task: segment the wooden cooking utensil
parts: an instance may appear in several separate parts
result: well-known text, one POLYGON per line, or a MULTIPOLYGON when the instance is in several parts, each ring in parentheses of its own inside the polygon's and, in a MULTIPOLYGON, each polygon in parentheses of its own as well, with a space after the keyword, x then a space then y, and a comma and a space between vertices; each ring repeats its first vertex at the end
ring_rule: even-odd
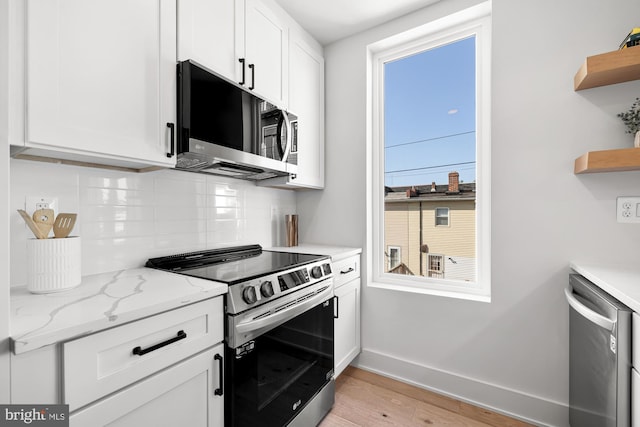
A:
POLYGON ((31 231, 32 231, 36 238, 41 239, 47 238, 45 237, 47 236, 43 236, 40 230, 36 224, 26 211, 21 209, 18 209, 18 211, 21 216, 31 231))
POLYGON ((69 234, 73 228, 76 222, 77 214, 73 213, 61 213, 57 215, 57 216, 53 225, 53 231, 55 238, 66 238, 69 234))
POLYGON ((49 233, 53 227, 55 216, 53 209, 40 209, 35 211, 33 215, 33 219, 39 229, 44 237, 42 238, 48 238, 49 233))

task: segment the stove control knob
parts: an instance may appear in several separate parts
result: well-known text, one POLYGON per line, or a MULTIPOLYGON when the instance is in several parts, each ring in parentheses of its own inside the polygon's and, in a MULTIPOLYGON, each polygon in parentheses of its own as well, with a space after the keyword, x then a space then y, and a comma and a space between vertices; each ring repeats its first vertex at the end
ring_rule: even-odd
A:
POLYGON ((256 289, 252 286, 248 287, 246 287, 243 291, 242 296, 244 301, 248 304, 252 304, 256 302, 257 298, 256 289))
POLYGON ((321 278, 323 274, 322 272, 322 268, 320 266, 316 266, 312 268, 311 273, 312 278, 317 279, 321 278))
POLYGON ((262 283, 260 287, 260 291, 263 297, 268 298, 274 295, 274 291, 272 283, 270 281, 266 281, 262 283))

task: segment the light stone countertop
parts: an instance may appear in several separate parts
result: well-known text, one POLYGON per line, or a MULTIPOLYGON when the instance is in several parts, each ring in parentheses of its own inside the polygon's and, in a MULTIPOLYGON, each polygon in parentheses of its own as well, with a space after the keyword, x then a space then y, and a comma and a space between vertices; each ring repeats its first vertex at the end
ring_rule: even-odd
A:
POLYGON ((48 345, 78 337, 227 293, 226 284, 143 267, 83 277, 80 285, 72 289, 57 293, 39 294, 30 293, 25 286, 11 288, 10 313, 11 342, 14 354, 19 354, 48 345))
POLYGON ((327 245, 302 243, 297 246, 287 247, 279 247, 265 248, 265 250, 288 252, 307 253, 305 254, 323 255, 330 256, 333 262, 355 255, 361 254, 362 248, 344 247, 327 245))
POLYGON ((617 265, 609 264, 603 265, 595 263, 571 262, 570 267, 576 272, 580 274, 636 312, 640 312, 640 265, 621 264, 617 265))

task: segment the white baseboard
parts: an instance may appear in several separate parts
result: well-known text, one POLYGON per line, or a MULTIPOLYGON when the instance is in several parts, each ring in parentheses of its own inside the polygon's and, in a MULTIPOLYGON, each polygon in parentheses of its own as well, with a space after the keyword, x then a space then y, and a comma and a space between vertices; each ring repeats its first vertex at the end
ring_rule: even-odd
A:
POLYGON ((459 400, 539 426, 552 427, 568 427, 568 407, 563 404, 551 401, 500 386, 489 384, 470 378, 421 365, 367 349, 363 349, 359 356, 352 362, 354 366, 459 400))

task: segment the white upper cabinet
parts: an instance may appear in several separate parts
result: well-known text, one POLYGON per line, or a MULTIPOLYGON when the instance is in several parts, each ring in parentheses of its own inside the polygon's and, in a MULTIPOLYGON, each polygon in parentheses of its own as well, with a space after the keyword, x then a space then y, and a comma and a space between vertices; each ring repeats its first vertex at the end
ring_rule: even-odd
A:
POLYGON ((244 85, 261 97, 283 108, 287 106, 287 96, 288 32, 287 17, 282 10, 273 5, 269 6, 259 0, 244 0, 244 40, 238 36, 238 56, 244 60, 245 72, 245 80, 244 85))
POLYGON ((287 101, 288 28, 289 17, 278 5, 267 0, 178 0, 178 57, 180 61, 191 59, 252 91, 258 96, 285 109, 287 101))
POLYGON ((291 154, 297 156, 298 174, 288 177, 280 177, 262 181, 259 185, 292 188, 303 188, 320 189, 324 187, 324 62, 321 46, 303 31, 292 27, 290 31, 288 72, 289 78, 288 84, 289 90, 289 110, 298 116, 298 130, 296 151, 291 154))
POLYGON ((236 53, 236 5, 234 0, 178 0, 178 59, 182 61, 190 59, 234 81, 237 79, 239 62, 236 53))
POLYGON ((320 52, 305 41, 305 36, 292 32, 290 43, 289 76, 289 106, 291 111, 298 115, 298 174, 290 180, 293 185, 314 188, 322 188, 324 184, 324 61, 320 52))
POLYGON ((172 128, 176 115, 176 0, 57 0, 29 0, 21 6, 26 28, 13 32, 16 38, 24 56, 24 139, 25 154, 130 167, 139 169, 151 166, 175 166, 175 156, 171 157, 172 145, 172 128))

